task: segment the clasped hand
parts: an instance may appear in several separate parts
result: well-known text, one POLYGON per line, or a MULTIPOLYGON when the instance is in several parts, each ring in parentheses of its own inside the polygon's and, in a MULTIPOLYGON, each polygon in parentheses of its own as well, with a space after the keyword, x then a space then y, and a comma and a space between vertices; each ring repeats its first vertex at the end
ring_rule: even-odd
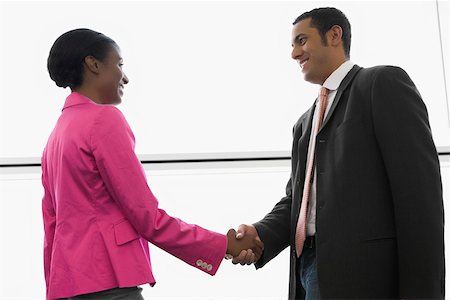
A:
MULTIPOLYGON (((234 258, 241 257, 244 253, 245 259, 243 260, 239 260, 239 263, 244 264, 250 264, 257 261, 261 257, 263 250, 264 246, 261 240, 257 236, 247 235, 240 236, 237 239, 237 234, 234 229, 230 229, 227 234, 228 244, 227 250, 227 254, 230 255, 234 258)), ((235 259, 233 259, 233 263, 235 263, 235 259)))

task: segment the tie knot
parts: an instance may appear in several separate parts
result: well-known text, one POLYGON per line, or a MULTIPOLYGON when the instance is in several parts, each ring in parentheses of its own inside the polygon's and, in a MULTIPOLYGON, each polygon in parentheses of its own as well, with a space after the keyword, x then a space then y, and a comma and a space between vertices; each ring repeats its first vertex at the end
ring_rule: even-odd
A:
POLYGON ((325 88, 326 87, 321 87, 319 93, 319 95, 323 97, 327 97, 329 92, 329 89, 325 88))

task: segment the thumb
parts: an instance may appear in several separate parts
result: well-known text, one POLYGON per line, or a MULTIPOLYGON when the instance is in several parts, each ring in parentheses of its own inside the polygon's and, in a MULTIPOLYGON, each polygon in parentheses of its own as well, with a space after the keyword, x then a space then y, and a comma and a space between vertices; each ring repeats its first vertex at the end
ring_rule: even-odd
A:
POLYGON ((243 224, 242 224, 240 225, 239 225, 236 236, 236 239, 242 239, 245 235, 247 231, 247 225, 243 224))

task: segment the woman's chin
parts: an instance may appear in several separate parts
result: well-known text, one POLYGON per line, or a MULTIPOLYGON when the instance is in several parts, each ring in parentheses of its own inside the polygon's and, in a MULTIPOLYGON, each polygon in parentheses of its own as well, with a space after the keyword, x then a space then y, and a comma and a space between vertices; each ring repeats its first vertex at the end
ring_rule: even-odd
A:
POLYGON ((114 100, 114 103, 112 104, 120 104, 122 101, 123 91, 119 90, 119 91, 114 100))

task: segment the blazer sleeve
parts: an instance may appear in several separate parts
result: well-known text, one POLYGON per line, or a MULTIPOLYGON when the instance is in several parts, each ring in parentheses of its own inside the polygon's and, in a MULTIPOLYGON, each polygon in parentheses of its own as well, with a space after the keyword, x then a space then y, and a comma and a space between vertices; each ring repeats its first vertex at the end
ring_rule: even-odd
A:
POLYGON ((104 106, 92 129, 91 136, 91 147, 101 176, 111 196, 116 202, 128 220, 142 237, 169 253, 211 275, 216 273, 225 255, 227 246, 227 239, 225 235, 210 231, 196 225, 188 224, 177 218, 171 216, 158 207, 158 202, 148 186, 143 168, 134 151, 135 140, 132 132, 121 112, 113 106, 104 106), (197 262, 200 258, 212 266, 208 268, 200 268, 197 262))
POLYGON ((264 244, 264 249, 263 254, 259 260, 254 264, 257 269, 262 267, 276 256, 287 247, 289 246, 290 238, 291 211, 292 197, 292 181, 289 180, 286 187, 286 196, 281 199, 274 207, 271 212, 266 215, 262 220, 254 224, 260 238, 264 244))
POLYGON ((42 167, 42 183, 44 190, 44 195, 42 201, 42 208, 44 228, 44 248, 43 252, 44 258, 44 272, 47 289, 48 292, 48 287, 50 279, 49 277, 50 275, 51 261, 56 222, 56 215, 54 207, 52 198, 48 187, 46 166, 45 157, 45 150, 41 165, 42 167))
POLYGON ((399 268, 399 297, 403 299, 416 298, 443 298, 445 282, 444 245, 444 221, 442 188, 438 155, 432 137, 426 108, 417 89, 404 70, 394 67, 385 67, 380 70, 375 77, 371 94, 371 103, 375 133, 384 162, 392 193, 397 235, 399 268))

